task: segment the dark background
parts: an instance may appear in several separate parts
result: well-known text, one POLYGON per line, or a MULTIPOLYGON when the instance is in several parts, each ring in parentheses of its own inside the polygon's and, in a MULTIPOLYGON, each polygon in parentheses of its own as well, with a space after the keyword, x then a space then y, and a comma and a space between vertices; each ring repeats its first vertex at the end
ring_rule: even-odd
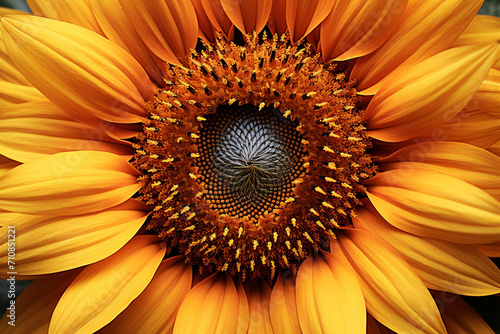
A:
MULTIPOLYGON (((464 297, 465 301, 475 308, 488 323, 495 332, 500 334, 500 296, 490 296, 486 297, 464 297)), ((479 13, 480 14, 500 16, 500 0, 485 0, 485 1, 479 13)), ((3 310, 8 306, 9 300, 7 296, 8 284, 6 280, 0 280, 0 310, 0 314, 4 314, 3 310)), ((29 9, 24 0, 0 0, 0 7, 6 7, 29 11, 29 9)), ((29 281, 16 281, 16 296, 29 284, 29 281)), ((500 257, 492 260, 500 267, 500 257)))

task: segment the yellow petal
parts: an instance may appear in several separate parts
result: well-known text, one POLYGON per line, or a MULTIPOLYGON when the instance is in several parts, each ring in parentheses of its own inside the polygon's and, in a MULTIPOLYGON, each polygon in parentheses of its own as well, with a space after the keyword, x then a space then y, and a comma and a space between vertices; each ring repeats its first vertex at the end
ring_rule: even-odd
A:
POLYGON ((24 11, 8 8, 0 7, 0 18, 7 15, 25 15, 30 14, 24 11))
POLYGON ((270 15, 269 26, 270 29, 273 34, 278 33, 276 34, 280 35, 284 34, 287 29, 286 15, 283 15, 283 13, 286 13, 286 0, 272 0, 272 10, 270 15))
POLYGON ((191 49, 195 48, 198 35, 198 24, 196 14, 191 1, 179 0, 162 1, 160 0, 146 0, 142 1, 128 0, 119 0, 130 21, 137 32, 149 49, 160 58, 166 62, 179 65, 185 62, 185 57, 191 54, 191 49))
POLYGON ((412 169, 399 169, 385 172, 377 175, 366 182, 368 197, 380 214, 392 225, 407 232, 430 238, 437 238, 453 242, 470 244, 495 242, 500 240, 500 202, 482 190, 466 182, 443 173, 428 170, 412 169))
MULTIPOLYGON (((16 271, 23 275, 39 275, 64 271, 97 262, 109 256, 117 251, 131 239, 141 227, 147 216, 147 212, 129 209, 122 205, 95 213, 85 215, 60 217, 46 216, 32 216, 24 215, 11 222, 8 226, 14 226, 17 235, 16 241, 20 246, 16 253, 16 271)), ((7 258, 8 232, 2 228, 0 232, 0 243, 4 246, 0 251, 0 267, 2 271, 7 271, 7 258)))
POLYGON ((67 0, 26 0, 31 10, 35 15, 42 16, 52 19, 63 21, 81 26, 102 35, 102 31, 99 26, 93 13, 88 0, 81 0, 77 1, 67 0))
POLYGON ((0 108, 4 109, 3 108, 22 103, 27 102, 39 100, 47 100, 36 88, 29 86, 21 84, 13 83, 8 81, 0 80, 0 108))
POLYGON ((424 61, 417 66, 410 68, 400 75, 393 74, 391 82, 380 89, 368 106, 364 119, 367 123, 370 136, 383 141, 402 141, 427 134, 434 128, 455 116, 470 100, 495 61, 498 48, 497 44, 480 46, 466 46, 445 51, 424 61))
POLYGON ((19 71, 12 61, 5 47, 4 38, 0 32, 0 80, 23 85, 32 86, 29 82, 19 71))
POLYGON ((152 98, 153 90, 146 73, 133 57, 124 50, 108 40, 86 29, 67 23, 34 16, 18 16, 2 19, 2 29, 6 47, 13 61, 24 76, 51 101, 76 119, 99 124, 100 120, 121 123, 136 123, 146 114, 144 101, 152 98))
POLYGON ((270 314, 272 326, 274 333, 289 334, 297 333, 298 334, 302 333, 300 325, 297 311, 296 294, 296 290, 294 281, 290 275, 286 274, 283 275, 280 273, 272 290, 270 302, 270 314))
POLYGON ((357 211, 358 219, 356 226, 375 234, 385 241, 407 261, 428 288, 465 295, 480 296, 495 294, 500 292, 500 271, 491 260, 471 245, 462 245, 440 240, 415 236, 394 228, 383 219, 370 204, 365 203, 365 206, 357 211))
POLYGON ((404 168, 432 170, 445 173, 458 178, 484 190, 491 195, 500 200, 500 197, 496 197, 500 192, 500 158, 492 153, 478 147, 464 143, 432 141, 432 142, 420 143, 408 146, 395 152, 387 157, 380 159, 378 165, 382 171, 404 168))
POLYGON ((137 173, 127 162, 126 158, 109 153, 92 151, 77 151, 60 153, 35 160, 16 167, 0 178, 0 207, 6 210, 20 213, 61 216, 86 214, 109 208, 124 202, 132 196, 141 187, 136 180, 137 173))
POLYGON ((356 277, 345 258, 338 261, 343 256, 340 247, 332 244, 332 255, 325 253, 325 257, 329 257, 328 262, 321 255, 316 255, 305 260, 300 266, 297 278, 296 290, 297 296, 297 309, 301 328, 304 333, 366 333, 366 309, 364 299, 356 277))
POLYGON ((165 249, 161 248, 157 237, 148 235, 135 237, 118 252, 99 262, 86 267, 71 284, 60 299, 54 311, 48 333, 93 333, 106 325, 125 309, 146 287, 153 277, 165 253, 165 249))
MULTIPOLYGON (((15 326, 12 326, 7 323, 12 319, 7 317, 9 310, 0 321, 0 332, 4 333, 19 334, 23 334, 27 333, 34 334, 46 334, 48 331, 50 319, 55 306, 66 289, 78 274, 82 270, 79 269, 71 271, 47 276, 43 278, 37 279, 28 286, 15 300, 15 326)), ((15 279, 19 279, 17 275, 15 279)))
POLYGON ((438 291, 433 291, 432 294, 442 314, 442 318, 449 333, 458 334, 494 334, 494 332, 476 311, 459 296, 438 291))
POLYGON ((2 128, 2 136, 0 136, 0 149, 2 153, 12 159, 22 162, 26 162, 53 154, 67 151, 88 150, 109 152, 119 155, 133 156, 133 149, 128 146, 104 141, 106 134, 96 129, 73 120, 52 103, 47 101, 25 103, 5 108, 0 111, 0 128, 2 128), (94 137, 102 140, 90 140, 94 137))
POLYGON ((19 163, 4 156, 0 155, 0 177, 19 165, 19 163))
POLYGON ((332 11, 328 16, 321 24, 321 33, 322 51, 324 62, 333 59, 340 61, 346 60, 366 55, 377 49, 389 37, 401 20, 408 1, 409 0, 390 0, 386 1, 372 0, 365 1, 359 0, 353 1, 337 1, 332 11))
POLYGON ((497 42, 500 38, 500 18, 492 16, 486 15, 476 15, 469 25, 458 38, 454 43, 452 47, 467 45, 490 43, 497 42))
POLYGON ((253 31, 260 32, 268 22, 272 7, 272 1, 264 0, 248 0, 244 1, 238 0, 220 0, 222 6, 228 17, 241 32, 252 33, 253 31))
POLYGON ((245 289, 248 300, 250 316, 250 322, 247 334, 273 334, 273 330, 270 317, 270 311, 269 307, 271 296, 271 290, 267 284, 261 281, 246 284, 245 289))
POLYGON ((200 0, 205 13, 213 26, 215 31, 220 31, 224 33, 224 35, 230 39, 232 39, 232 35, 234 34, 234 27, 231 21, 223 9, 220 1, 208 0, 200 0))
POLYGON ((499 113, 500 111, 499 107, 500 103, 500 71, 495 69, 490 69, 485 79, 468 104, 464 109, 467 111, 477 110, 495 113, 499 113))
POLYGON ((368 312, 377 320, 392 330, 399 333, 446 333, 437 308, 431 296, 426 287, 406 262, 402 259, 381 240, 362 230, 352 230, 339 237, 340 244, 345 255, 359 276, 359 281, 366 303, 368 312))
POLYGON ((226 273, 217 274, 217 273, 202 281, 192 288, 182 303, 176 317, 173 334, 182 333, 232 333, 236 332, 238 322, 239 304, 239 299, 237 290, 230 275, 226 273))
MULTIPOLYGON (((0 210, 0 227, 5 226, 9 226, 13 220, 17 219, 22 216, 32 216, 30 215, 26 215, 13 212, 3 211, 5 210, 0 210)), ((2 234, 1 231, 0 229, 0 234, 2 234)))
POLYGON ((430 138, 432 140, 443 140, 461 142, 467 143, 478 147, 487 148, 496 143, 500 140, 500 118, 498 113, 492 113, 480 111, 465 112, 463 111, 438 128, 434 129, 430 138))
POLYGON ((325 19, 332 10, 335 3, 334 1, 324 0, 288 0, 286 3, 286 21, 292 42, 296 42, 307 35, 325 19))
POLYGON ((179 307, 191 288, 192 274, 191 265, 184 263, 184 257, 178 256, 166 260, 162 262, 151 282, 143 292, 116 318, 98 333, 171 333, 173 329, 175 320, 179 307))
POLYGON ((128 51, 141 65, 155 83, 159 86, 165 86, 162 77, 162 73, 164 62, 162 61, 157 62, 154 55, 152 55, 147 46, 142 40, 134 28, 123 10, 121 10, 119 0, 88 0, 96 19, 104 34, 111 41, 128 51))
POLYGON ((246 291, 245 293, 244 287, 240 279, 237 279, 237 288, 239 308, 238 313, 238 321, 236 331, 237 334, 246 334, 248 330, 250 319, 249 320, 250 314, 248 300, 246 296, 246 291))
POLYGON ((372 53, 356 62, 350 78, 358 80, 358 90, 364 90, 364 94, 373 94, 386 83, 391 83, 390 79, 380 81, 397 68, 399 72, 405 72, 408 66, 412 67, 416 64, 444 50, 448 49, 475 16, 482 4, 482 0, 461 1, 457 0, 432 1, 410 0, 400 24, 395 31, 384 44, 372 53))

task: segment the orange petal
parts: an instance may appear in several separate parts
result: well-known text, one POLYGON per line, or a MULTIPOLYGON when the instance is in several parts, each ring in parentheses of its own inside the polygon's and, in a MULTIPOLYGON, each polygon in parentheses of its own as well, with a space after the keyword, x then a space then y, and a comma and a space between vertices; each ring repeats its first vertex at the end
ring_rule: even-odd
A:
POLYGON ((220 1, 208 0, 200 0, 205 13, 213 26, 215 31, 220 31, 224 33, 224 34, 232 39, 231 35, 234 33, 234 27, 231 21, 225 12, 220 1))
POLYGON ((173 333, 235 333, 238 323, 239 303, 239 299, 237 290, 230 275, 226 273, 217 274, 217 273, 202 281, 192 288, 184 300, 181 305, 176 318, 173 333))
POLYGON ((500 192, 500 171, 498 167, 500 164, 500 157, 483 149, 465 143, 433 141, 411 145, 399 150, 385 158, 379 160, 378 166, 383 171, 403 168, 432 170, 445 173, 458 178, 484 190, 495 198, 500 192))
POLYGON ((474 246, 479 249, 482 253, 489 257, 500 257, 500 242, 495 242, 497 243, 485 244, 478 244, 474 246))
POLYGON ((271 290, 265 282, 261 281, 259 282, 250 283, 245 286, 245 289, 248 300, 250 316, 249 318, 250 322, 247 334, 273 334, 273 330, 270 317, 270 308, 271 290))
POLYGON ((320 27, 322 25, 319 25, 309 33, 306 37, 307 42, 311 44, 314 51, 314 52, 319 53, 321 52, 321 48, 322 46, 321 42, 320 27))
POLYGON ((92 333, 100 329, 109 323, 129 305, 147 286, 153 277, 165 253, 165 248, 160 247, 159 239, 154 236, 147 235, 134 238, 118 252, 99 262, 88 266, 83 270, 63 294, 54 311, 49 328, 49 333, 92 333))
POLYGON ((283 13, 286 13, 286 0, 272 0, 272 9, 269 22, 269 27, 272 33, 280 35, 284 34, 287 29, 286 15, 283 15, 283 13))
MULTIPOLYGON (((201 0, 191 0, 196 13, 199 27, 199 36, 204 39, 214 44, 216 37, 215 39, 214 29, 205 11, 201 0)), ((213 2, 218 2, 217 0, 213 2)), ((220 1, 219 4, 220 6, 220 1)))
MULTIPOLYGON (((64 271, 97 262, 109 256, 117 251, 131 239, 141 227, 147 216, 147 212, 129 209, 121 205, 116 207, 95 213, 85 215, 60 217, 46 216, 32 216, 24 215, 11 222, 8 226, 15 226, 17 236, 16 242, 23 246, 16 251, 16 271, 23 275, 39 275, 64 271)), ((7 256, 8 232, 0 229, 0 241, 4 246, 5 251, 0 251, 0 267, 2 271, 7 271, 7 256)))
POLYGON ((34 86, 56 105, 76 119, 96 123, 102 120, 120 123, 138 123, 146 113, 144 101, 152 98, 153 90, 146 73, 133 57, 124 50, 108 40, 86 29, 67 23, 34 16, 13 16, 2 20, 2 28, 7 50, 18 68, 34 86))
POLYGON ((184 263, 184 257, 178 256, 166 260, 162 262, 151 282, 141 294, 117 317, 98 333, 171 333, 173 329, 175 320, 179 307, 191 288, 192 274, 191 265, 184 263))
POLYGON ((352 1, 336 1, 335 5, 332 11, 325 20, 321 23, 322 49, 323 58, 325 62, 331 59, 339 61, 346 60, 366 55, 372 52, 382 45, 389 37, 401 20, 408 1, 409 0, 389 0, 385 1, 373 0, 364 1, 360 0, 352 1))
POLYGON ((222 6, 227 15, 232 22, 241 32, 252 33, 253 31, 260 32, 268 22, 272 7, 272 1, 264 0, 248 0, 244 1, 238 0, 220 0, 222 6))
POLYGON ((338 261, 343 255, 337 243, 332 250, 332 255, 325 254, 325 257, 329 257, 328 261, 321 256, 316 255, 305 260, 300 266, 297 278, 296 290, 297 296, 297 309, 301 328, 304 333, 366 333, 366 308, 362 293, 353 270, 345 259, 338 261))
POLYGON ((500 141, 498 142, 497 142, 487 148, 488 151, 500 157, 500 141))
POLYGON ((367 314, 367 329, 366 334, 381 334, 377 321, 369 314, 367 314))
POLYGON ((0 138, 0 151, 10 158, 22 162, 26 162, 57 153, 67 151, 88 150, 109 152, 119 155, 132 155, 133 151, 130 147, 116 143, 107 142, 102 140, 91 140, 92 136, 103 139, 106 135, 91 127, 76 122, 49 101, 25 103, 4 108, 0 114, 0 124, 3 134, 0 138))
POLYGON ((141 187, 136 180, 137 173, 128 163, 126 158, 109 153, 92 151, 79 151, 59 153, 32 161, 19 166, 13 169, 0 178, 0 207, 6 210, 20 213, 61 216, 83 214, 100 211, 114 206, 124 202, 132 196, 141 187))
POLYGON ((490 69, 486 77, 479 88, 474 95, 465 108, 465 111, 470 111, 474 110, 490 112, 495 113, 499 113, 500 97, 500 71, 495 69, 490 69))
POLYGON ((440 309, 444 323, 449 333, 458 334, 494 334, 494 332, 478 313, 459 296, 439 291, 433 291, 432 294, 435 299, 437 304, 440 309))
POLYGON ((104 34, 108 39, 126 50, 137 60, 152 79, 160 86, 164 85, 162 74, 164 63, 162 60, 158 65, 154 57, 150 52, 148 48, 136 31, 129 20, 124 11, 120 9, 120 4, 119 0, 108 0, 104 1, 98 0, 88 0, 96 19, 104 34))
POLYGON ((185 62, 186 56, 191 55, 191 49, 195 48, 197 42, 198 32, 198 24, 196 14, 191 1, 179 0, 162 1, 160 0, 146 0, 142 1, 128 0, 120 0, 123 9, 135 29, 144 42, 154 54, 166 62, 180 65, 185 62))
POLYGON ((296 42, 307 35, 323 21, 333 9, 335 2, 327 0, 288 0, 286 3, 286 21, 292 42, 296 42))
POLYGON ((478 44, 491 43, 497 42, 500 38, 500 18, 492 16, 486 15, 476 15, 469 25, 458 38, 454 43, 453 47, 468 45, 478 44))
POLYGON ((289 334, 297 333, 298 334, 302 333, 300 325, 297 311, 296 294, 296 290, 294 281, 290 275, 280 273, 272 290, 270 302, 270 314, 272 326, 274 333, 289 334))
POLYGON ((399 169, 385 172, 377 175, 366 182, 368 197, 380 214, 392 225, 407 232, 430 238, 437 238, 453 242, 470 244, 495 242, 500 240, 500 202, 484 191, 464 181, 446 174, 429 170, 411 169, 399 169))
POLYGON ((36 334, 47 333, 52 313, 59 299, 70 284, 81 270, 78 269, 37 279, 28 286, 15 300, 15 327, 8 324, 11 319, 6 317, 10 314, 9 310, 0 321, 0 332, 4 333, 21 334, 25 333, 36 334))
POLYGON ((416 236, 394 228, 383 219, 369 203, 358 210, 358 221, 356 226, 370 231, 385 241, 407 261, 428 288, 465 295, 480 296, 495 294, 500 292, 500 271, 491 260, 471 245, 462 245, 440 240, 416 236))
POLYGON ((238 301, 239 305, 238 316, 238 322, 236 330, 236 334, 246 334, 248 330, 250 319, 249 320, 250 314, 248 300, 241 280, 237 279, 237 283, 238 301))
POLYGON ((70 0, 26 0, 32 12, 36 15, 70 23, 86 28, 102 35, 103 33, 99 26, 93 13, 89 1, 85 0, 74 1, 70 0))
POLYGON ((345 255, 359 276, 359 281, 366 303, 368 312, 378 321, 397 333, 446 333, 437 308, 430 294, 425 286, 408 264, 383 242, 366 231, 360 230, 346 231, 346 235, 339 236, 339 241, 345 255))
POLYGON ((383 141, 402 141, 426 134, 436 127, 455 116, 470 100, 495 61, 498 48, 497 44, 481 46, 466 46, 445 51, 424 61, 417 66, 410 68, 400 75, 393 75, 391 82, 386 84, 371 101, 364 116, 370 136, 383 141))
POLYGON ((356 62, 351 75, 351 79, 358 79, 358 84, 357 88, 367 94, 374 94, 385 83, 391 83, 389 79, 380 82, 398 67, 398 72, 404 73, 410 67, 444 50, 448 49, 475 16, 482 4, 483 0, 460 1, 456 0, 432 1, 410 0, 400 24, 384 44, 372 53, 356 62))
POLYGON ((47 100, 35 87, 14 83, 8 81, 0 80, 0 108, 4 109, 3 108, 22 103, 27 102, 39 100, 47 100))

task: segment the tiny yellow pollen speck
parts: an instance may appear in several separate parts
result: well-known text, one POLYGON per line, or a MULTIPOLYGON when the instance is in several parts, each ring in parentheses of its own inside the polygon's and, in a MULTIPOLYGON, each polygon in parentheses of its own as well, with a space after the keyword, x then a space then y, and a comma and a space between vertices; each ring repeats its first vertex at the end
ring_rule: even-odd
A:
POLYGON ((319 187, 315 187, 314 191, 315 189, 315 191, 324 195, 327 195, 325 191, 318 186, 319 187))

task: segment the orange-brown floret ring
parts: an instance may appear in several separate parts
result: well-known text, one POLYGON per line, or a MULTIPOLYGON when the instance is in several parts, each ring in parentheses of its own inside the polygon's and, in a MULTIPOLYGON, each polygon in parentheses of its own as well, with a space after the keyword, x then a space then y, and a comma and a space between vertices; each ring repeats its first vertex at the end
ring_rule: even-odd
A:
POLYGON ((361 182, 374 174, 374 168, 370 156, 364 151, 371 146, 360 122, 363 115, 356 108, 357 97, 351 83, 345 82, 345 73, 334 66, 325 67, 318 56, 311 56, 310 45, 290 46, 287 37, 260 40, 255 36, 247 36, 247 45, 241 46, 219 39, 214 47, 205 43, 205 50, 191 55, 186 67, 170 66, 165 77, 167 88, 159 90, 148 106, 152 116, 144 124, 144 131, 137 138, 134 166, 144 173, 140 180, 143 185, 138 198, 154 208, 148 228, 163 238, 169 249, 176 248, 205 275, 218 270, 226 270, 235 275, 272 278, 279 269, 290 268, 293 272, 312 249, 327 248, 335 229, 350 226, 355 206, 360 204, 358 196, 365 192, 361 182), (297 122, 295 128, 301 139, 302 151, 300 172, 294 176, 292 194, 271 211, 265 210, 260 216, 239 214, 230 215, 207 197, 208 189, 206 174, 200 173, 201 131, 207 119, 223 106, 239 107, 251 104, 259 109, 279 110, 283 117, 297 122))

